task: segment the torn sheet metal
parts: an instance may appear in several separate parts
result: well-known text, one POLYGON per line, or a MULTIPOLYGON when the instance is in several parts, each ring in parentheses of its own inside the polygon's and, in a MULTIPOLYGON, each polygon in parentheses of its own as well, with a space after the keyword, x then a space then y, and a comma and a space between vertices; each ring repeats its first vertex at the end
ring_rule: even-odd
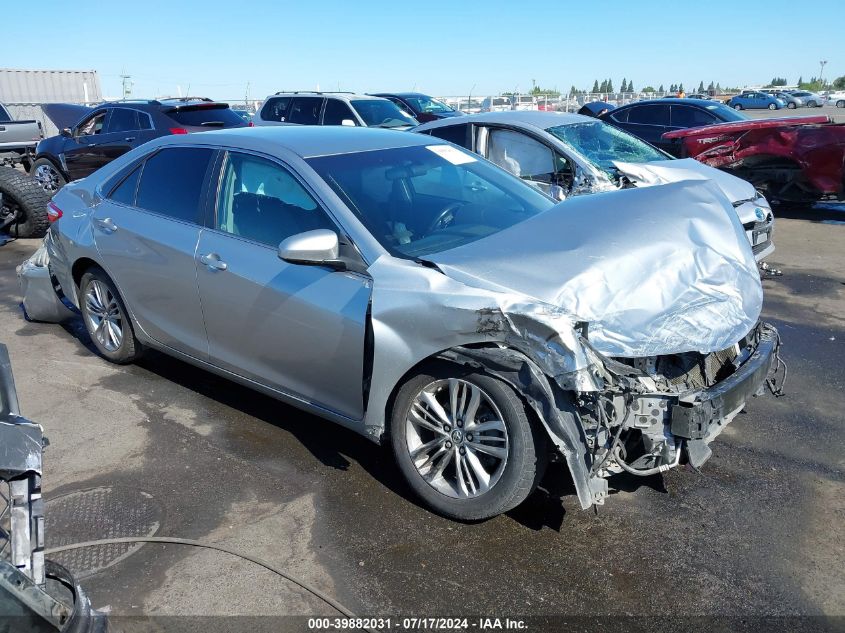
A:
POLYGON ((713 182, 703 181, 689 181, 576 198, 484 239, 428 257, 448 276, 465 284, 518 296, 565 310, 575 320, 589 323, 589 340, 599 352, 612 356, 642 357, 690 351, 706 353, 724 349, 743 337, 757 323, 762 305, 762 289, 755 259, 742 227, 728 200, 713 182))
POLYGON ((58 323, 74 317, 74 313, 64 304, 54 288, 54 283, 48 267, 49 258, 45 245, 43 244, 32 256, 21 264, 16 269, 21 290, 22 300, 26 315, 30 320, 46 322, 58 323))
POLYGON ((8 480, 30 472, 41 475, 42 466, 43 431, 40 425, 34 424, 16 416, 10 416, 7 421, 0 421, 0 479, 8 480))

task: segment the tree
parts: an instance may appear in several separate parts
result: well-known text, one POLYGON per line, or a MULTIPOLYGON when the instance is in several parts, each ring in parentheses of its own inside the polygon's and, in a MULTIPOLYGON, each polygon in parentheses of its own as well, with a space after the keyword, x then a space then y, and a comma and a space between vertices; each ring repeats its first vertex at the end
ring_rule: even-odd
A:
POLYGON ((798 80, 797 85, 799 86, 805 82, 803 82, 803 78, 801 75, 798 80))
POLYGON ((574 85, 572 85, 570 89, 569 94, 572 95, 577 94, 578 91, 574 85))
POLYGON ((603 80, 599 87, 599 88, 598 92, 602 93, 606 93, 607 91, 607 79, 603 80))
POLYGON ((845 76, 840 76, 833 80, 832 85, 834 89, 840 90, 845 89, 845 76))
POLYGON ((685 92, 683 85, 683 83, 681 83, 678 88, 677 91, 683 93, 681 92, 685 92))
POLYGON ((707 89, 708 93, 714 92, 715 91, 715 87, 713 82, 711 81, 708 86, 707 89))
POLYGON ((670 85, 669 90, 670 93, 674 93, 677 92, 677 87, 674 83, 670 85))
POLYGON ((721 89, 720 83, 717 82, 715 90, 716 90, 716 93, 720 95, 722 92, 722 87, 721 89))
POLYGON ((700 93, 704 93, 705 91, 703 81, 700 81, 699 86, 697 92, 700 93))
POLYGON ((593 93, 597 93, 600 91, 600 87, 597 80, 595 80, 591 92, 593 93))
POLYGON ((614 91, 613 84, 611 79, 608 79, 607 82, 607 88, 606 92, 611 93, 615 92, 614 91))
POLYGON ((627 82, 626 78, 623 77, 623 79, 620 88, 620 92, 624 93, 628 91, 627 82))
POLYGON ((628 85, 628 92, 631 93, 635 92, 634 86, 632 80, 629 80, 628 85))
POLYGON ((772 87, 786 86, 788 81, 784 78, 780 77, 774 77, 769 85, 772 87))
POLYGON ((661 93, 665 92, 663 84, 660 84, 658 91, 661 93))
POLYGON ((641 90, 642 93, 652 93, 656 92, 655 88, 649 85, 648 85, 641 90))

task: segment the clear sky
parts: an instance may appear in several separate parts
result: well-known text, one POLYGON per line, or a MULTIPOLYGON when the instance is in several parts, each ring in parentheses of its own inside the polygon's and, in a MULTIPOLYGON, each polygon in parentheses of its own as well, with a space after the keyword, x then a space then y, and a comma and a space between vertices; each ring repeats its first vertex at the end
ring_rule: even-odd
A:
POLYGON ((436 95, 481 95, 532 88, 532 80, 545 87, 590 89, 595 79, 611 78, 617 89, 623 78, 632 79, 636 88, 683 82, 687 90, 711 81, 732 86, 763 84, 780 75, 792 83, 819 74, 819 61, 826 58, 825 78, 845 75, 845 0, 717 0, 664 2, 656 0, 573 2, 559 0, 527 2, 496 0, 408 1, 396 0, 304 0, 288 1, 244 0, 103 0, 2 0, 0 19, 3 32, 20 34, 2 46, 1 68, 98 70, 106 96, 120 96, 120 74, 132 75, 134 97, 148 97, 187 92, 228 100, 242 99, 249 83, 249 95, 256 100, 278 90, 309 89, 367 91, 417 90, 436 95))

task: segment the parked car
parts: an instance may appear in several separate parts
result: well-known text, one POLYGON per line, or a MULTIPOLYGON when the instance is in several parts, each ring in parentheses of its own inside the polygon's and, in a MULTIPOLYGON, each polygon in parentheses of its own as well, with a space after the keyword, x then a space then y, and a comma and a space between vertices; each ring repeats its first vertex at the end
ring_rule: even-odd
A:
POLYGON ((513 110, 539 110, 537 98, 531 95, 513 95, 510 97, 513 110))
POLYGON ((799 116, 790 118, 749 120, 713 125, 706 127, 672 131, 665 134, 665 142, 678 143, 676 150, 680 155, 690 157, 733 174, 750 182, 763 191, 769 200, 806 203, 824 199, 845 199, 845 124, 833 123, 829 116, 799 116))
POLYGON ((799 107, 803 107, 804 103, 802 99, 789 93, 785 92, 775 92, 771 95, 784 103, 788 109, 795 109, 799 107))
POLYGON ((845 91, 836 91, 834 92, 830 92, 825 95, 825 102, 834 105, 838 108, 845 108, 845 91))
POLYGON ((774 250, 772 239, 774 218, 768 201, 747 182, 691 159, 676 159, 630 135, 594 118, 571 114, 526 111, 472 115, 462 119, 433 122, 419 126, 415 131, 452 142, 478 154, 558 199, 634 186, 641 187, 688 179, 710 179, 720 187, 733 206, 745 230, 756 259, 760 261, 774 250))
POLYGON ((4 105, 0 102, 0 165, 13 166, 21 162, 25 169, 29 169, 31 156, 34 155, 36 146, 43 136, 41 123, 35 120, 29 120, 15 121, 4 105))
POLYGON ((762 92, 751 92, 731 97, 725 104, 737 110, 752 109, 763 109, 776 110, 784 107, 784 102, 769 94, 762 92))
POLYGON ((801 99, 806 106, 807 107, 822 107, 824 103, 824 99, 818 94, 813 92, 797 90, 798 91, 787 91, 793 96, 801 99))
POLYGON ((481 112, 506 111, 513 109, 513 105, 509 97, 501 96, 499 97, 487 97, 482 101, 481 108, 481 112))
POLYGON ((679 156, 678 142, 662 138, 665 132, 676 130, 730 121, 746 120, 746 116, 718 102, 673 97, 654 100, 647 100, 624 105, 601 115, 600 119, 676 156, 679 156))
POLYGON ((338 127, 286 126, 159 138, 122 156, 87 179, 65 186, 51 202, 53 223, 46 239, 49 269, 59 291, 79 309, 96 351, 111 362, 128 363, 150 346, 247 385, 390 445, 408 486, 432 509, 457 519, 483 519, 521 504, 540 480, 550 456, 566 461, 582 508, 605 502, 610 474, 625 470, 642 476, 664 471, 686 460, 698 468, 710 455, 709 443, 763 386, 777 359, 778 334, 771 325, 759 322, 763 294, 756 263, 726 199, 711 182, 691 181, 577 197, 559 205, 533 187, 471 153, 430 136, 338 127), (696 203, 688 215, 676 212, 692 200, 696 203))
POLYGON ((421 123, 450 117, 463 116, 463 112, 456 110, 444 103, 434 98, 420 93, 411 92, 407 93, 374 93, 373 96, 385 98, 391 101, 412 115, 421 123))
POLYGON ((280 92, 268 97, 252 119, 255 126, 299 124, 304 125, 333 125, 377 127, 401 130, 406 130, 418 124, 418 121, 391 101, 380 97, 339 92, 327 93, 322 92, 302 91, 304 92, 280 92))
POLYGON ((38 143, 30 173, 47 193, 53 194, 68 182, 85 177, 134 148, 162 135, 185 134, 223 128, 244 127, 248 124, 226 104, 203 98, 172 98, 172 99, 108 102, 92 108, 70 104, 47 104, 42 108, 62 132, 58 135, 45 139, 38 143))

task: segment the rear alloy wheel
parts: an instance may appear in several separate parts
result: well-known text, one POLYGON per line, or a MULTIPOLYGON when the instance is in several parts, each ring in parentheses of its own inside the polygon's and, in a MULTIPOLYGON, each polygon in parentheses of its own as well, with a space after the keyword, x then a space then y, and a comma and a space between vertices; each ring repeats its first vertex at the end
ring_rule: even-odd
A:
POLYGON ((845 108, 845 100, 838 100, 836 103, 836 107, 839 108, 845 108))
POLYGON ((790 109, 794 109, 796 108, 796 104, 794 102, 790 102, 787 104, 787 108, 790 109))
POLYGON ((448 517, 464 520, 486 519, 504 512, 518 505, 533 491, 545 468, 545 436, 528 417, 523 403, 510 386, 499 380, 478 372, 470 372, 444 364, 430 372, 415 376, 402 387, 397 395, 391 422, 391 441, 399 467, 414 492, 436 511, 448 517))
POLYGON ((775 110, 777 109, 777 105, 773 103, 771 103, 768 105, 768 109, 771 110, 775 110))
POLYGON ((741 104, 738 103, 733 106, 735 110, 742 110, 743 108, 741 104))
POLYGON ((55 166, 49 159, 42 158, 35 161, 31 168, 30 175, 37 181, 40 186, 48 195, 52 196, 66 184, 66 180, 55 166))
POLYGON ((90 268, 83 276, 80 285, 80 305, 84 323, 91 339, 100 354, 108 360, 120 364, 130 363, 140 356, 142 347, 135 337, 126 309, 113 283, 101 268, 90 268))
POLYGON ((807 103, 807 107, 813 108, 817 107, 817 103, 814 101, 810 101, 807 103))

